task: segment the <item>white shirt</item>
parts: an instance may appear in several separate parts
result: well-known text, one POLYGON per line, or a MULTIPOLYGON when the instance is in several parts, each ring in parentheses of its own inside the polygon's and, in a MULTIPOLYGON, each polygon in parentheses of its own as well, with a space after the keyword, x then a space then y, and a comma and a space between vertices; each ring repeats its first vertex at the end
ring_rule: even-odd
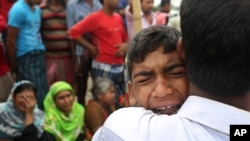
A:
MULTIPOLYGON (((127 29, 128 37, 129 41, 131 41, 135 35, 134 20, 132 13, 130 13, 129 9, 129 5, 128 5, 125 10, 126 21, 127 25, 127 29)), ((152 21, 153 19, 152 24, 148 22, 144 14, 143 13, 142 11, 141 13, 141 28, 144 29, 151 26, 156 25, 156 14, 153 12, 151 13, 152 21)))
POLYGON ((165 115, 157 115, 151 111, 136 107, 124 108, 116 111, 108 117, 102 128, 97 131, 93 138, 93 141, 161 141, 165 140, 172 141, 229 141, 229 137, 230 127, 231 124, 250 124, 250 112, 245 111, 232 106, 227 105, 219 102, 204 98, 196 96, 189 96, 177 114, 171 116, 165 115))

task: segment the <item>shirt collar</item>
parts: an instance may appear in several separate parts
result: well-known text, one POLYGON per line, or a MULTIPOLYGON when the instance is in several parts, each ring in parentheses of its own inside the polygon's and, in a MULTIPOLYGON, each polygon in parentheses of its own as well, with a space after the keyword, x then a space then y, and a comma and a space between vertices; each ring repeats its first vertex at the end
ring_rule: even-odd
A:
POLYGON ((250 124, 250 112, 231 106, 220 102, 205 98, 196 96, 189 96, 177 114, 181 116, 190 120, 194 121, 211 128, 222 132, 226 134, 229 134, 229 125, 238 124, 250 124))

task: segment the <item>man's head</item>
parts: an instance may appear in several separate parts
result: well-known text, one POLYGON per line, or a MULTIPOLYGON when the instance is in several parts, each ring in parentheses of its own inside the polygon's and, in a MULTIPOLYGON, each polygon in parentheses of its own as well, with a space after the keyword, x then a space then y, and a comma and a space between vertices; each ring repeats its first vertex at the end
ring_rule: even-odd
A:
POLYGON ((170 1, 172 0, 161 0, 160 7, 162 12, 169 13, 171 8, 170 1))
POLYGON ((30 5, 38 5, 43 1, 41 0, 28 0, 28 3, 30 3, 30 5))
POLYGON ((184 63, 179 56, 176 50, 176 45, 179 38, 181 34, 176 30, 170 27, 158 26, 153 26, 148 28, 144 29, 136 35, 130 44, 127 54, 127 64, 130 81, 128 82, 129 96, 130 104, 140 106, 152 110, 157 113, 162 114, 172 114, 176 112, 185 100, 187 96, 188 92, 188 81, 186 75, 186 71, 184 63))
POLYGON ((217 97, 239 97, 244 96, 245 93, 250 90, 250 39, 249 41, 250 33, 250 17, 249 19, 250 11, 250 1, 244 0, 183 0, 181 7, 181 19, 182 41, 183 48, 185 53, 188 75, 190 82, 202 90, 211 94, 217 97))
POLYGON ((119 1, 120 0, 100 0, 100 2, 105 8, 105 6, 114 11, 115 9, 116 11, 119 1))
POLYGON ((143 13, 146 14, 151 14, 151 13, 153 10, 154 4, 154 0, 141 0, 141 8, 143 13))

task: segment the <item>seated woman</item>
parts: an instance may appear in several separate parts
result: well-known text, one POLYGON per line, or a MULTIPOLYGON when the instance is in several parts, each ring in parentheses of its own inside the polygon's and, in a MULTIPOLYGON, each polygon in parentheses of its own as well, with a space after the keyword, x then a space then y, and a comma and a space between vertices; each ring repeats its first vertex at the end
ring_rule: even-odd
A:
POLYGON ((5 103, 0 104, 0 140, 26 141, 38 141, 41 139, 43 132, 43 112, 38 109, 36 104, 37 104, 36 98, 35 96, 37 91, 35 87, 31 82, 26 80, 23 80, 16 83, 15 84, 12 89, 8 99, 5 103))
POLYGON ((114 111, 115 95, 115 86, 113 82, 109 79, 108 78, 104 78, 98 77, 94 82, 92 90, 93 100, 90 100, 86 106, 86 112, 85 119, 86 125, 91 135, 90 136, 94 134, 97 129, 102 126, 108 115, 114 111))
POLYGON ((44 129, 47 134, 46 135, 46 141, 82 141, 84 138, 83 130, 84 122, 84 109, 80 104, 76 102, 75 97, 75 93, 72 88, 71 85, 66 82, 62 81, 57 81, 59 82, 56 82, 51 86, 49 91, 46 96, 44 102, 45 114, 45 118, 44 129))

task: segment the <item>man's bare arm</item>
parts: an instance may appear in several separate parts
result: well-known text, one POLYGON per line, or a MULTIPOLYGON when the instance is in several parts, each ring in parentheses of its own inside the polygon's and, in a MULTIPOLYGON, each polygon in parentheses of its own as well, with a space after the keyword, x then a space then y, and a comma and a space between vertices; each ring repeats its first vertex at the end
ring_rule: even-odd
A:
POLYGON ((85 47, 85 48, 89 50, 93 58, 96 58, 94 57, 98 54, 98 50, 97 47, 96 47, 85 39, 84 37, 82 37, 74 39, 75 42, 80 45, 85 47))
POLYGON ((6 52, 7 50, 7 55, 10 65, 12 74, 13 73, 17 73, 16 55, 16 40, 19 32, 19 28, 17 28, 9 26, 7 30, 7 37, 6 42, 7 40, 6 46, 7 44, 6 52))

